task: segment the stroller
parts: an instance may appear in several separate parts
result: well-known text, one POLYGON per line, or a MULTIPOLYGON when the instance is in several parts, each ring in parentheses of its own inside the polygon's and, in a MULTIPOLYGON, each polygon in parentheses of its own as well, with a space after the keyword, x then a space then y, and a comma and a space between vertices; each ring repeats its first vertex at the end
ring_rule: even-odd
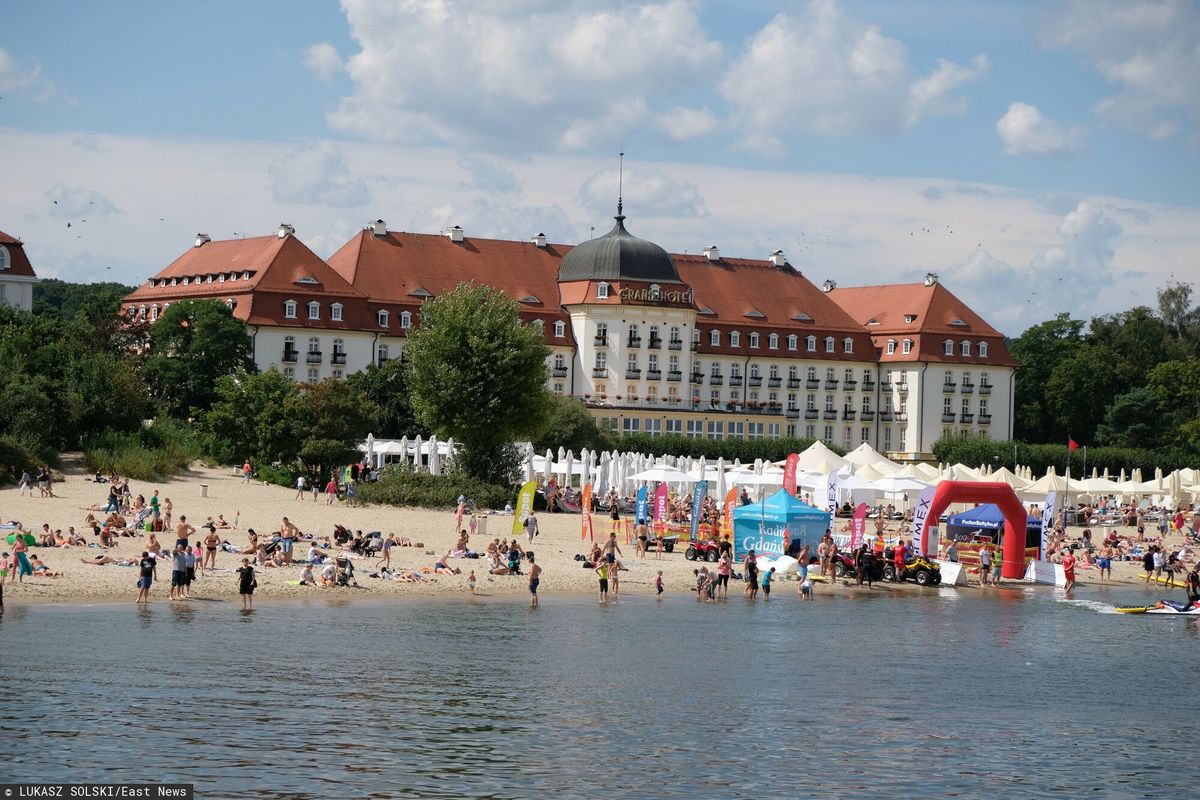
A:
POLYGON ((333 536, 335 543, 341 546, 353 538, 351 531, 342 525, 335 525, 333 536))
POLYGON ((350 586, 357 587, 358 585, 354 578, 354 569, 353 564, 349 558, 338 557, 336 560, 336 577, 335 582, 337 586, 349 587, 350 586))

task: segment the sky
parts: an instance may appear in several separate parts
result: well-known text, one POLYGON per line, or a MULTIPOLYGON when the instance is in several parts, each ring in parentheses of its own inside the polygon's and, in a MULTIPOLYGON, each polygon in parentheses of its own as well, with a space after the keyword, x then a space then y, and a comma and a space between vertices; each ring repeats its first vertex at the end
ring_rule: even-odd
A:
POLYGON ((39 275, 67 280, 143 282, 185 251, 198 231, 217 239, 270 234, 284 221, 322 257, 333 253, 369 221, 383 217, 392 228, 433 233, 458 223, 471 236, 526 239, 542 231, 554 242, 575 243, 610 229, 618 190, 618 152, 624 155, 623 190, 628 229, 677 253, 717 244, 725 255, 763 258, 778 248, 810 279, 852 285, 919 280, 928 270, 1006 335, 1065 311, 1081 319, 1154 302, 1157 288, 1200 276, 1200 6, 1186 0, 1011 2, 850 0, 694 2, 376 0, 155 3, 9 0, 0 42, 0 229, 22 239, 39 275))

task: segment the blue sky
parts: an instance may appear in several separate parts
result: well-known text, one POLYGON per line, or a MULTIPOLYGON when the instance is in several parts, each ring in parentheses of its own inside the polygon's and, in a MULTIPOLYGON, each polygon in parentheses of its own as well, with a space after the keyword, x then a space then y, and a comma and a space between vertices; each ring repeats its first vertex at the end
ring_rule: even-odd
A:
POLYGON ((675 250, 694 250, 719 239, 725 252, 758 257, 779 246, 815 281, 831 275, 846 284, 911 278, 932 269, 1009 334, 1060 310, 1022 290, 1042 282, 1074 285, 1069 309, 1084 317, 1153 300, 1153 289, 1172 278, 1195 277, 1200 198, 1200 15, 1194 2, 1058 3, 845 2, 624 3, 517 0, 477 3, 346 0, 336 3, 9 3, 0 37, 0 149, 12 155, 11 190, 0 201, 0 228, 24 238, 40 272, 65 278, 142 280, 173 259, 195 231, 211 228, 214 236, 267 233, 281 218, 294 222, 309 245, 326 256, 368 219, 383 215, 396 227, 431 231, 456 222, 482 235, 524 238, 538 229, 569 243, 607 226, 616 151, 627 152, 627 205, 635 230, 675 250))

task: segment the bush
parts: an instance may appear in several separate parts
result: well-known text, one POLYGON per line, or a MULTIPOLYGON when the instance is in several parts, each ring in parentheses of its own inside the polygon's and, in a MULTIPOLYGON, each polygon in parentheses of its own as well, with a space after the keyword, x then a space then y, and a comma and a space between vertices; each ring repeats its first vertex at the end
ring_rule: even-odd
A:
POLYGON ((296 478, 299 473, 293 469, 274 465, 267 465, 256 468, 254 475, 257 479, 269 484, 290 488, 294 488, 296 483, 296 478))
POLYGON ((115 474, 139 480, 162 480, 185 468, 198 457, 198 449, 188 429, 182 423, 161 420, 137 433, 123 433, 107 430, 84 442, 84 463, 88 470, 106 475, 115 474))
MULTIPOLYGON (((814 443, 814 439, 787 438, 767 439, 717 439, 695 438, 678 435, 654 436, 647 434, 630 434, 615 440, 615 447, 622 452, 634 452, 658 455, 705 457, 711 462, 722 456, 728 463, 738 458, 743 463, 750 463, 760 458, 766 461, 779 461, 785 459, 789 454, 802 452, 814 443)), ((844 449, 828 444, 830 450, 840 455, 845 453, 844 449)))
MULTIPOLYGON (((1057 444, 1032 444, 1010 441, 995 441, 971 437, 942 437, 933 445, 932 452, 940 462, 959 463, 972 467, 989 464, 995 467, 1005 466, 1011 469, 1014 463, 1031 467, 1035 476, 1043 474, 1052 465, 1060 476, 1068 463, 1068 449, 1065 442, 1057 444)), ((1107 468, 1111 476, 1117 476, 1123 468, 1128 474, 1138 467, 1143 471, 1143 479, 1152 478, 1156 467, 1161 467, 1166 473, 1180 468, 1193 467, 1200 462, 1200 454, 1177 448, 1158 449, 1111 447, 1102 446, 1086 448, 1086 468, 1084 463, 1085 451, 1082 447, 1070 453, 1069 463, 1073 477, 1079 477, 1086 470, 1089 475, 1094 467, 1101 471, 1107 468)))
POLYGON ((432 508, 454 507, 460 494, 472 499, 478 508, 502 509, 506 504, 514 501, 517 489, 487 483, 459 474, 435 475, 415 470, 412 466, 401 465, 387 468, 380 473, 378 481, 374 483, 360 483, 357 492, 358 498, 366 502, 402 506, 410 506, 432 508))
POLYGON ((0 437, 0 485, 10 482, 16 483, 24 471, 29 471, 32 475, 36 469, 38 462, 36 454, 30 451, 26 444, 13 437, 0 437))

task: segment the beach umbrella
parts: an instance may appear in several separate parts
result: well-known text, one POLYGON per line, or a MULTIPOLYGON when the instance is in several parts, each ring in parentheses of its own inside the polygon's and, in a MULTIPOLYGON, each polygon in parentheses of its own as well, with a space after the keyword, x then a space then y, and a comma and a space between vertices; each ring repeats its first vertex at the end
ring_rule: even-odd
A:
POLYGON ((399 453, 407 464, 409 442, 407 436, 402 436, 399 442, 399 453))
POLYGON ((376 466, 375 455, 375 438, 373 433, 369 433, 366 442, 366 454, 368 463, 372 466, 376 466))
POLYGON ((726 480, 726 474, 724 461, 723 457, 719 457, 716 465, 717 469, 716 486, 716 498, 717 502, 723 504, 726 495, 728 491, 726 480))
POLYGON ((36 538, 33 534, 26 532, 15 532, 8 535, 6 541, 11 545, 16 543, 19 535, 24 543, 31 546, 36 544, 36 538))
POLYGON ((545 458, 544 471, 543 478, 544 482, 548 484, 551 478, 553 466, 553 454, 551 449, 547 448, 544 458, 545 458))
POLYGON ((567 487, 572 485, 573 468, 575 459, 573 452, 571 450, 567 450, 565 456, 565 477, 564 482, 567 487))
POLYGON ((524 467, 525 467, 525 482, 529 482, 534 480, 534 474, 533 455, 531 453, 526 456, 524 467))
POLYGON ((428 466, 429 464, 429 471, 431 475, 441 475, 441 461, 436 436, 431 436, 427 443, 429 451, 428 466))

